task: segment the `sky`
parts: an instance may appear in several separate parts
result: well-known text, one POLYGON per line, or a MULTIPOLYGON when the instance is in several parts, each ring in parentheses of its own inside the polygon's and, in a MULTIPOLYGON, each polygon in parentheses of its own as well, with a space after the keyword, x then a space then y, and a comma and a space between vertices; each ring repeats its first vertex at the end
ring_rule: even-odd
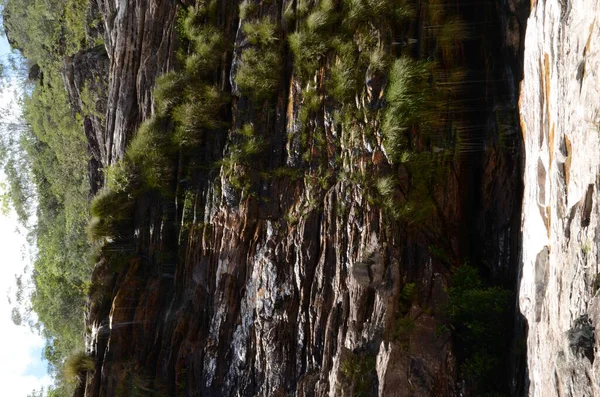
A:
POLYGON ((24 397, 34 389, 38 389, 43 385, 51 385, 51 380, 47 372, 47 362, 42 361, 43 338, 30 330, 28 326, 16 326, 11 319, 11 306, 8 301, 8 295, 14 293, 15 288, 15 275, 22 274, 27 264, 31 269, 31 254, 23 231, 19 232, 15 213, 11 212, 5 215, 0 213, 0 251, 1 255, 0 278, 0 349, 2 355, 0 362, 0 383, 3 389, 2 394, 7 396, 24 397))
MULTIPOLYGON (((47 372, 47 362, 42 360, 43 338, 30 330, 28 326, 16 326, 11 319, 11 306, 7 298, 16 290, 15 275, 23 274, 25 267, 32 268, 32 255, 31 250, 26 240, 26 231, 20 231, 16 215, 12 210, 5 214, 0 213, 0 350, 2 358, 0 362, 0 382, 3 396, 18 397, 26 397, 32 390, 52 384, 51 379, 47 372)), ((10 47, 5 37, 0 35, 0 55, 10 53, 10 47)), ((10 98, 0 98, 0 105, 8 103, 10 98)), ((0 182, 4 181, 4 176, 0 171, 0 182)), ((0 194, 4 193, 0 187, 0 194)))

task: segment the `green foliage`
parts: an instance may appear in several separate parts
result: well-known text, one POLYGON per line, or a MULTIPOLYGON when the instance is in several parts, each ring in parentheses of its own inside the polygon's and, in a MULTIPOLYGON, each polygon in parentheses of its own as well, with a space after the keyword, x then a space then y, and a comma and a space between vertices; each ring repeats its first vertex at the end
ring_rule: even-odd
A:
POLYGON ((340 363, 340 371, 344 385, 349 388, 350 395, 357 397, 362 397, 371 396, 373 392, 374 382, 376 378, 376 360, 373 355, 365 354, 360 355, 351 353, 348 357, 340 363))
POLYGON ((289 35, 288 39, 290 47, 294 56, 294 66, 297 72, 302 78, 306 79, 316 70, 329 49, 328 45, 315 33, 307 31, 299 31, 289 35))
POLYGON ((71 55, 86 46, 85 23, 89 5, 86 0, 8 0, 4 6, 4 25, 9 39, 13 45, 22 50, 24 56, 41 66, 45 70, 58 70, 62 55, 66 54, 71 55))
POLYGON ((312 84, 308 84, 302 92, 302 104, 300 108, 299 114, 299 118, 303 125, 306 124, 311 114, 316 111, 321 107, 323 102, 321 95, 317 91, 316 87, 312 84))
POLYGON ((323 32, 330 29, 338 20, 338 15, 335 11, 335 7, 332 0, 320 0, 318 4, 306 18, 306 28, 311 32, 323 32))
POLYGON ((393 337, 395 341, 399 342, 403 350, 407 350, 409 342, 410 335, 415 327, 415 321, 407 315, 408 316, 403 316, 396 319, 393 337))
POLYGON ((102 120, 106 119, 105 118, 105 114, 101 113, 98 109, 98 102, 100 99, 95 91, 89 88, 87 84, 83 86, 83 87, 80 93, 80 97, 82 104, 82 114, 92 116, 102 120))
POLYGON ((277 44, 278 38, 276 34, 277 28, 276 24, 269 18, 264 18, 254 22, 245 22, 242 27, 247 39, 250 44, 258 46, 269 46, 277 44))
POLYGON ((457 269, 453 277, 449 291, 449 306, 448 311, 457 336, 464 350, 464 358, 461 367, 461 374, 476 387, 479 394, 502 390, 497 374, 501 372, 503 367, 502 359, 509 347, 506 335, 510 334, 510 321, 512 298, 512 293, 508 290, 498 287, 487 287, 484 283, 475 267, 465 264, 457 269))
POLYGON ((153 93, 157 111, 160 116, 167 116, 172 112, 173 108, 182 103, 185 97, 184 92, 188 82, 183 74, 171 71, 160 76, 156 79, 156 84, 153 93))
POLYGON ((140 187, 140 180, 136 170, 131 163, 124 161, 118 161, 103 169, 105 176, 105 190, 112 191, 117 193, 126 192, 130 192, 134 191, 140 187))
POLYGON ((250 188, 250 170, 252 162, 261 151, 264 145, 261 139, 257 137, 252 126, 246 123, 233 137, 234 141, 229 148, 228 153, 221 162, 224 176, 234 188, 247 192, 250 188))
POLYGON ((92 218, 88 226, 88 235, 92 241, 99 241, 103 239, 115 240, 121 238, 126 237, 133 219, 133 202, 129 198, 126 192, 117 192, 107 189, 103 189, 93 199, 90 206, 90 211, 92 218))
POLYGON ((344 103, 349 102, 353 100, 355 95, 360 93, 360 85, 359 81, 360 77, 357 73, 357 60, 355 55, 357 52, 353 43, 347 43, 337 44, 337 57, 330 69, 330 77, 328 83, 328 91, 337 102, 344 103))
POLYGON ((345 21, 351 29, 366 23, 377 21, 381 23, 389 23, 389 21, 405 21, 415 15, 414 7, 406 1, 391 0, 346 0, 345 3, 347 16, 345 21))
POLYGON ((445 61, 451 61, 454 59, 454 55, 460 48, 463 42, 467 36, 465 23, 460 19, 456 17, 452 18, 448 18, 439 28, 436 37, 437 43, 442 53, 442 56, 445 61))
POLYGON ((221 126, 219 115, 220 110, 226 102, 226 98, 222 94, 217 86, 204 85, 189 90, 186 94, 186 101, 174 109, 172 116, 173 120, 176 124, 174 139, 174 143, 179 146, 194 146, 200 143, 204 132, 208 130, 213 130, 221 126))
POLYGON ((254 22, 247 22, 243 24, 243 29, 251 46, 242 51, 240 59, 240 64, 236 72, 235 80, 241 93, 249 96, 258 102, 262 102, 271 98, 276 93, 280 83, 282 62, 278 44, 277 31, 277 26, 267 18, 254 22))
POLYGON ((258 4, 250 0, 245 0, 240 3, 239 10, 239 15, 241 20, 244 20, 257 17, 259 9, 258 4))
POLYGON ((389 56, 387 52, 383 48, 379 47, 375 47, 369 54, 369 67, 372 72, 383 72, 386 70, 389 63, 389 56))
POLYGON ((166 119, 159 117, 153 117, 142 124, 126 150, 125 160, 133 170, 139 174, 141 182, 145 187, 152 189, 164 189, 170 181, 173 172, 172 167, 171 155, 174 149, 170 132, 172 128, 166 119))
POLYGON ((18 220, 22 224, 27 224, 31 211, 31 202, 33 195, 30 178, 27 165, 22 163, 21 158, 16 158, 12 157, 7 159, 3 165, 3 170, 9 185, 2 198, 3 202, 3 211, 7 213, 9 204, 11 204, 17 215, 18 220))
POLYGON ((392 175, 389 175, 381 177, 377 180, 376 186, 379 194, 382 198, 383 204, 391 213, 393 217, 397 219, 399 216, 398 207, 399 207, 397 195, 397 179, 392 175))
POLYGON ((389 75, 389 85, 386 92, 387 107, 385 113, 382 128, 385 138, 385 147, 392 158, 398 160, 408 145, 407 133, 412 129, 418 127, 425 130, 429 128, 430 118, 435 115, 431 112, 434 101, 432 94, 432 88, 428 81, 430 77, 433 66, 431 62, 413 60, 407 57, 402 57, 394 62, 389 75))
POLYGON ((281 59, 278 51, 269 51, 261 52, 253 48, 249 48, 244 50, 241 56, 241 63, 237 71, 235 79, 241 92, 250 96, 258 101, 263 101, 269 99, 275 94, 280 82, 281 59))
POLYGON ((198 29, 197 33, 189 38, 193 44, 193 52, 187 55, 185 62, 185 70, 191 78, 200 79, 205 78, 215 71, 221 60, 224 52, 228 47, 224 39, 222 32, 216 27, 208 25, 198 29))
POLYGON ((64 375, 66 380, 70 383, 78 383, 83 381, 82 375, 83 377, 87 372, 95 370, 95 363, 92 357, 88 356, 85 352, 81 351, 77 351, 72 353, 66 358, 63 369, 64 375))
POLYGON ((417 294, 417 288, 415 283, 406 283, 402 289, 400 295, 400 300, 402 305, 405 309, 406 313, 410 308, 410 306, 415 299, 417 294))
POLYGON ((31 232, 37 246, 32 282, 34 291, 30 295, 30 306, 20 310, 21 319, 39 329, 46 340, 45 356, 50 363, 52 371, 56 374, 69 352, 79 349, 83 343, 81 339, 83 325, 84 283, 89 277, 91 271, 89 246, 85 237, 85 227, 88 216, 88 193, 89 185, 85 171, 88 156, 85 139, 78 124, 70 111, 68 97, 62 88, 62 79, 54 73, 47 73, 45 77, 46 85, 34 87, 23 100, 23 116, 27 123, 10 135, 14 142, 11 149, 6 152, 7 158, 4 168, 8 178, 12 202, 23 222, 29 217, 29 200, 35 197, 37 204, 37 223, 31 232), (37 314, 37 319, 27 318, 32 310, 37 314))

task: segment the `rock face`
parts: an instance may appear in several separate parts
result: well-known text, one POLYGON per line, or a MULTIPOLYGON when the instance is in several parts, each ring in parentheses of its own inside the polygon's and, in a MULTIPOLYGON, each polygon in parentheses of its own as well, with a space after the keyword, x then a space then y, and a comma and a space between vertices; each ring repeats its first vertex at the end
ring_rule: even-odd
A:
POLYGON ((593 0, 549 1, 533 2, 525 42, 525 77, 521 89, 520 105, 522 129, 526 152, 525 159, 523 213, 523 263, 520 288, 519 305, 530 326, 527 344, 530 396, 585 396, 600 395, 600 361, 594 359, 599 347, 600 298, 598 294, 598 244, 600 240, 598 201, 599 176, 599 112, 600 76, 597 71, 600 65, 600 28, 599 24, 600 2, 593 0))
POLYGON ((107 109, 106 118, 107 139, 103 149, 106 153, 107 161, 102 164, 106 165, 121 158, 126 144, 141 122, 149 117, 152 111, 152 100, 151 91, 157 76, 173 68, 173 58, 176 42, 173 29, 177 7, 171 0, 129 0, 117 2, 98 0, 98 7, 103 16, 105 32, 105 45, 110 61, 110 71, 108 81, 107 109))
MULTIPOLYGON (((306 164, 301 178, 285 175, 267 180, 252 174, 258 196, 237 195, 222 170, 193 169, 188 178, 178 180, 175 203, 149 196, 136 204, 136 234, 130 245, 118 248, 137 255, 112 274, 111 263, 101 262, 93 273, 107 299, 90 305, 88 347, 100 367, 86 385, 86 396, 128 395, 125 386, 171 396, 339 396, 364 395, 397 396, 448 396, 473 394, 460 379, 457 346, 448 328, 448 282, 453 268, 469 260, 485 263, 488 272, 499 279, 514 280, 520 253, 518 230, 520 218, 520 143, 517 125, 510 126, 501 145, 494 127, 501 111, 511 114, 516 108, 518 63, 486 63, 493 57, 475 42, 465 46, 465 57, 476 73, 470 94, 480 102, 473 120, 484 127, 472 145, 448 164, 441 184, 430 186, 436 207, 424 228, 390 220, 380 206, 370 200, 359 178, 378 176, 390 168, 380 131, 333 129, 334 109, 326 109, 310 122, 323 127, 330 174, 320 175, 306 164), (336 165, 335 155, 344 161, 336 165)), ((104 16, 109 70, 104 141, 98 145, 103 165, 120 160, 135 128, 153 113, 152 87, 157 75, 174 68, 176 5, 162 0, 97 2, 104 16)), ((265 170, 304 165, 296 149, 302 86, 289 69, 272 109, 256 110, 247 98, 234 96, 230 112, 233 127, 250 122, 270 146, 255 168, 265 170)), ((507 30, 493 34, 502 56, 514 61, 519 58, 523 28, 513 6, 499 1, 486 11, 504 16, 493 24, 507 30), (512 39, 505 44, 500 33, 506 33, 512 39)), ((225 58, 221 86, 226 91, 244 39, 236 7, 223 0, 218 6, 226 36, 232 39, 232 53, 225 58)), ((218 159, 229 149, 234 127, 223 137, 215 137, 198 149, 198 155, 218 159)), ((386 85, 367 80, 365 92, 356 97, 356 107, 379 105, 386 85)), ((280 10, 291 8, 288 1, 261 6, 261 12, 283 20, 280 10)), ((403 192, 411 189, 410 172, 401 169, 403 192)), ((520 395, 521 383, 515 381, 510 394, 520 395)))

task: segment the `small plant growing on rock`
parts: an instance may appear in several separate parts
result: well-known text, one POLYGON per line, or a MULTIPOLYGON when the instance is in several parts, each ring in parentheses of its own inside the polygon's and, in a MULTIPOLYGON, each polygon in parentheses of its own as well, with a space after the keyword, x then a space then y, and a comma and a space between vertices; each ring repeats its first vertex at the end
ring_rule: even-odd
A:
POLYGON ((124 237, 128 234, 133 216, 133 202, 128 196, 126 192, 118 192, 105 188, 98 193, 91 202, 90 211, 92 217, 88 225, 88 235, 91 241, 98 242, 106 239, 111 240, 115 240, 124 237))
POLYGON ((280 83, 281 67, 282 62, 277 43, 277 25, 268 19, 255 22, 246 22, 243 27, 250 46, 243 50, 240 59, 240 64, 237 70, 235 79, 241 93, 247 95, 256 101, 261 102, 269 99, 275 94, 280 83))
POLYGON ((409 347, 410 334, 411 334, 415 327, 415 321, 408 316, 397 318, 394 331, 394 340, 399 342, 400 346, 403 350, 407 351, 409 347))
POLYGON ((365 397, 373 395, 373 389, 376 377, 376 361, 373 355, 366 354, 360 355, 361 354, 350 353, 347 358, 340 363, 340 372, 342 377, 344 389, 349 391, 351 396, 360 397, 365 397))
POLYGON ((82 351, 73 352, 73 353, 67 357, 63 367, 63 374, 65 378, 68 382, 72 384, 76 384, 82 382, 87 372, 95 370, 95 363, 92 357, 91 357, 82 351))
POLYGON ((448 312, 450 316, 454 333, 462 345, 464 357, 461 367, 461 373, 463 377, 476 387, 477 393, 482 394, 502 390, 502 386, 498 384, 498 378, 497 374, 502 368, 502 362, 501 357, 508 348, 506 335, 510 332, 508 328, 512 296, 511 291, 498 287, 489 287, 485 285, 479 273, 478 269, 466 263, 456 270, 449 288, 449 305, 448 312))
POLYGON ((224 176, 235 189, 241 190, 247 192, 250 188, 250 178, 249 169, 252 161, 261 152, 264 145, 262 140, 256 135, 252 126, 248 124, 242 127, 237 134, 234 135, 235 142, 231 144, 227 156, 219 163, 222 167, 224 176))

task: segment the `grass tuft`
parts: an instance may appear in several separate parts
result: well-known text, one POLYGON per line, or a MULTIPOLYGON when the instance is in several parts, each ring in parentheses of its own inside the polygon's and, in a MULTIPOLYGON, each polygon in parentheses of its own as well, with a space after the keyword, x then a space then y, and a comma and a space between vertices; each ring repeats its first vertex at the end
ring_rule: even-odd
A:
POLYGON ((184 99, 184 89, 188 84, 188 79, 182 74, 174 72, 169 72, 157 77, 156 84, 153 93, 158 114, 165 115, 169 114, 175 106, 181 103, 184 99))
POLYGON ((237 71, 235 79, 241 93, 249 96, 259 102, 271 99, 276 93, 280 83, 281 61, 279 52, 275 49, 263 49, 260 51, 255 48, 248 48, 242 52, 240 65, 237 71))
POLYGON ((80 352, 75 352, 69 355, 65 361, 63 368, 63 374, 68 383, 75 384, 83 381, 82 376, 89 371, 95 370, 95 363, 92 357, 91 357, 82 351, 78 351, 80 352))
POLYGON ((170 133, 171 127, 167 120, 159 117, 155 117, 148 120, 141 125, 137 133, 130 143, 125 156, 125 160, 138 170, 141 176, 141 180, 144 186, 150 188, 161 188, 165 186, 170 179, 172 171, 172 165, 168 155, 173 151, 170 133))
POLYGON ((277 25, 269 18, 264 18, 257 21, 244 23, 242 28, 249 43, 253 45, 262 46, 267 46, 274 45, 278 39, 276 33, 277 25))

